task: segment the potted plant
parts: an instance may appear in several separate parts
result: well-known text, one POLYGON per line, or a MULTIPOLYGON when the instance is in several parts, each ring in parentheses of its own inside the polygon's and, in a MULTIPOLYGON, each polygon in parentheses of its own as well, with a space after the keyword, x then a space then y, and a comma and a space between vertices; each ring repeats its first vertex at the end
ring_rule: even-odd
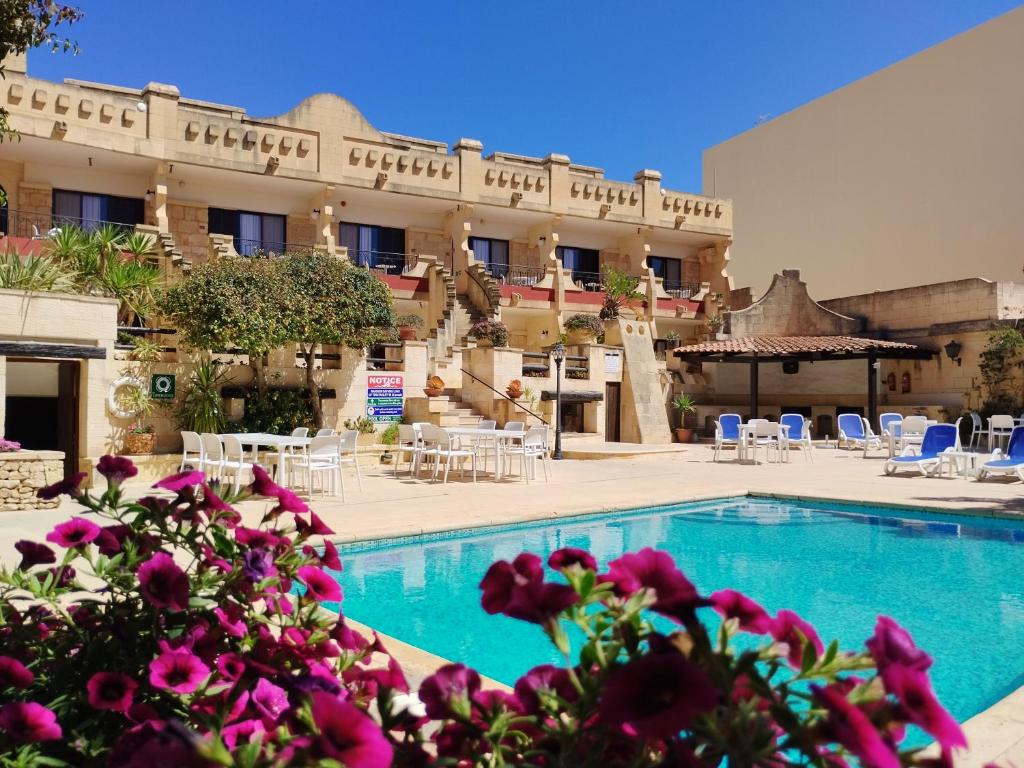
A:
POLYGON ((395 321, 399 331, 399 340, 416 340, 417 336, 417 329, 423 327, 424 323, 423 319, 419 315, 413 314, 399 315, 395 321))
POLYGON ((522 386, 522 382, 518 379, 511 380, 506 389, 506 393, 509 398, 513 400, 517 400, 525 394, 522 386))
POLYGON ((119 393, 118 400, 120 407, 126 412, 134 414, 136 418, 126 433, 123 448, 125 454, 133 455, 153 453, 155 444, 155 435, 153 425, 146 424, 145 419, 151 415, 155 405, 148 391, 142 386, 136 382, 122 388, 119 393))
POLYGON ((593 344, 604 329, 602 321, 595 315, 580 313, 576 313, 567 318, 564 324, 568 342, 572 344, 593 344))
POLYGON ((680 340, 680 336, 678 332, 674 331, 671 331, 666 334, 665 339, 671 349, 678 346, 680 340))
POLYGON ((685 418, 687 414, 691 414, 696 412, 695 402, 690 394, 684 393, 680 393, 674 397, 671 404, 674 410, 678 412, 679 416, 679 425, 675 430, 677 438, 680 443, 689 443, 693 441, 694 434, 694 430, 684 426, 685 418))
POLYGON ((148 424, 144 424, 140 421, 136 421, 130 428, 125 438, 124 445, 124 453, 131 455, 146 454, 153 453, 155 445, 155 435, 153 426, 148 424))
POLYGON ((478 346, 485 347, 489 346, 500 347, 504 347, 508 345, 508 330, 506 325, 500 321, 488 319, 484 319, 474 324, 471 328, 468 334, 470 337, 476 339, 478 346))
POLYGON ((434 375, 427 378, 426 386, 423 391, 427 397, 435 397, 443 394, 445 383, 438 375, 434 375))
POLYGON ((717 335, 721 330, 724 325, 724 320, 723 316, 719 314, 708 318, 706 322, 707 327, 711 333, 717 335))
POLYGON ((381 464, 390 464, 393 460, 393 456, 389 449, 389 447, 397 444, 399 431, 399 422, 395 421, 390 423, 380 436, 380 443, 385 446, 384 450, 380 458, 381 464))

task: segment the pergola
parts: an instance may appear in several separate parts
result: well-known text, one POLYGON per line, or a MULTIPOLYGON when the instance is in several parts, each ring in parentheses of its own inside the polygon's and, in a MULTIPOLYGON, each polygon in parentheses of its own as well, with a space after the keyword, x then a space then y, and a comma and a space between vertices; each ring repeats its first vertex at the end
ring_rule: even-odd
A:
POLYGON ((906 343, 848 336, 748 336, 740 338, 706 342, 677 348, 672 353, 683 360, 694 362, 743 363, 750 365, 750 417, 755 417, 758 412, 758 367, 760 363, 783 363, 789 361, 818 362, 840 360, 867 360, 868 419, 873 425, 877 420, 877 377, 875 373, 876 362, 881 359, 930 359, 936 353, 906 343))

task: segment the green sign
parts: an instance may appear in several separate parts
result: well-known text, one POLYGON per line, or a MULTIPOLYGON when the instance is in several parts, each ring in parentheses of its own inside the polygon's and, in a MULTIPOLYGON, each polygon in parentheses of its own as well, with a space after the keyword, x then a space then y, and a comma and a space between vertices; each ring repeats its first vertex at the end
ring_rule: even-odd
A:
POLYGON ((176 378, 174 374, 154 374, 151 376, 150 395, 152 399, 159 400, 170 400, 174 399, 176 390, 176 378))

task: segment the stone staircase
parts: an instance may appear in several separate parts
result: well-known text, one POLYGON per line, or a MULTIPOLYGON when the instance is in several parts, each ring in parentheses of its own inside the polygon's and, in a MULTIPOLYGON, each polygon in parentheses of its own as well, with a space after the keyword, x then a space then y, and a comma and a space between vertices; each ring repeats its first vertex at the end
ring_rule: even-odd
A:
POLYGON ((453 309, 453 318, 455 322, 455 337, 458 344, 462 346, 466 345, 468 341, 468 333, 474 324, 484 319, 484 315, 469 302, 466 297, 457 295, 453 309))
POLYGON ((457 392, 452 389, 446 389, 443 395, 431 398, 424 397, 408 397, 406 403, 406 415, 411 422, 428 422, 441 427, 475 426, 483 416, 477 411, 460 400, 457 392))

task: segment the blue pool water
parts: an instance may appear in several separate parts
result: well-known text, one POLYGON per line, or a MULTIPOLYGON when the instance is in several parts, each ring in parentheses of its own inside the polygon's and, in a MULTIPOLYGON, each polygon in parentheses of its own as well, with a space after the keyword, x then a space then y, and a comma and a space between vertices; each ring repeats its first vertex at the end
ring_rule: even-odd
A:
POLYGON ((344 613, 385 633, 446 658, 465 662, 488 676, 510 684, 531 665, 558 660, 539 627, 486 613, 480 608, 478 584, 490 564, 528 550, 544 557, 562 546, 589 549, 603 565, 623 553, 649 546, 672 552, 682 569, 705 594, 728 586, 747 593, 771 611, 789 607, 816 625, 825 642, 838 637, 844 647, 862 647, 880 613, 896 617, 935 658, 933 678, 938 694, 959 720, 975 714, 1024 683, 1024 526, 1008 521, 906 513, 890 509, 741 498, 388 542, 352 545, 342 549, 344 613))

